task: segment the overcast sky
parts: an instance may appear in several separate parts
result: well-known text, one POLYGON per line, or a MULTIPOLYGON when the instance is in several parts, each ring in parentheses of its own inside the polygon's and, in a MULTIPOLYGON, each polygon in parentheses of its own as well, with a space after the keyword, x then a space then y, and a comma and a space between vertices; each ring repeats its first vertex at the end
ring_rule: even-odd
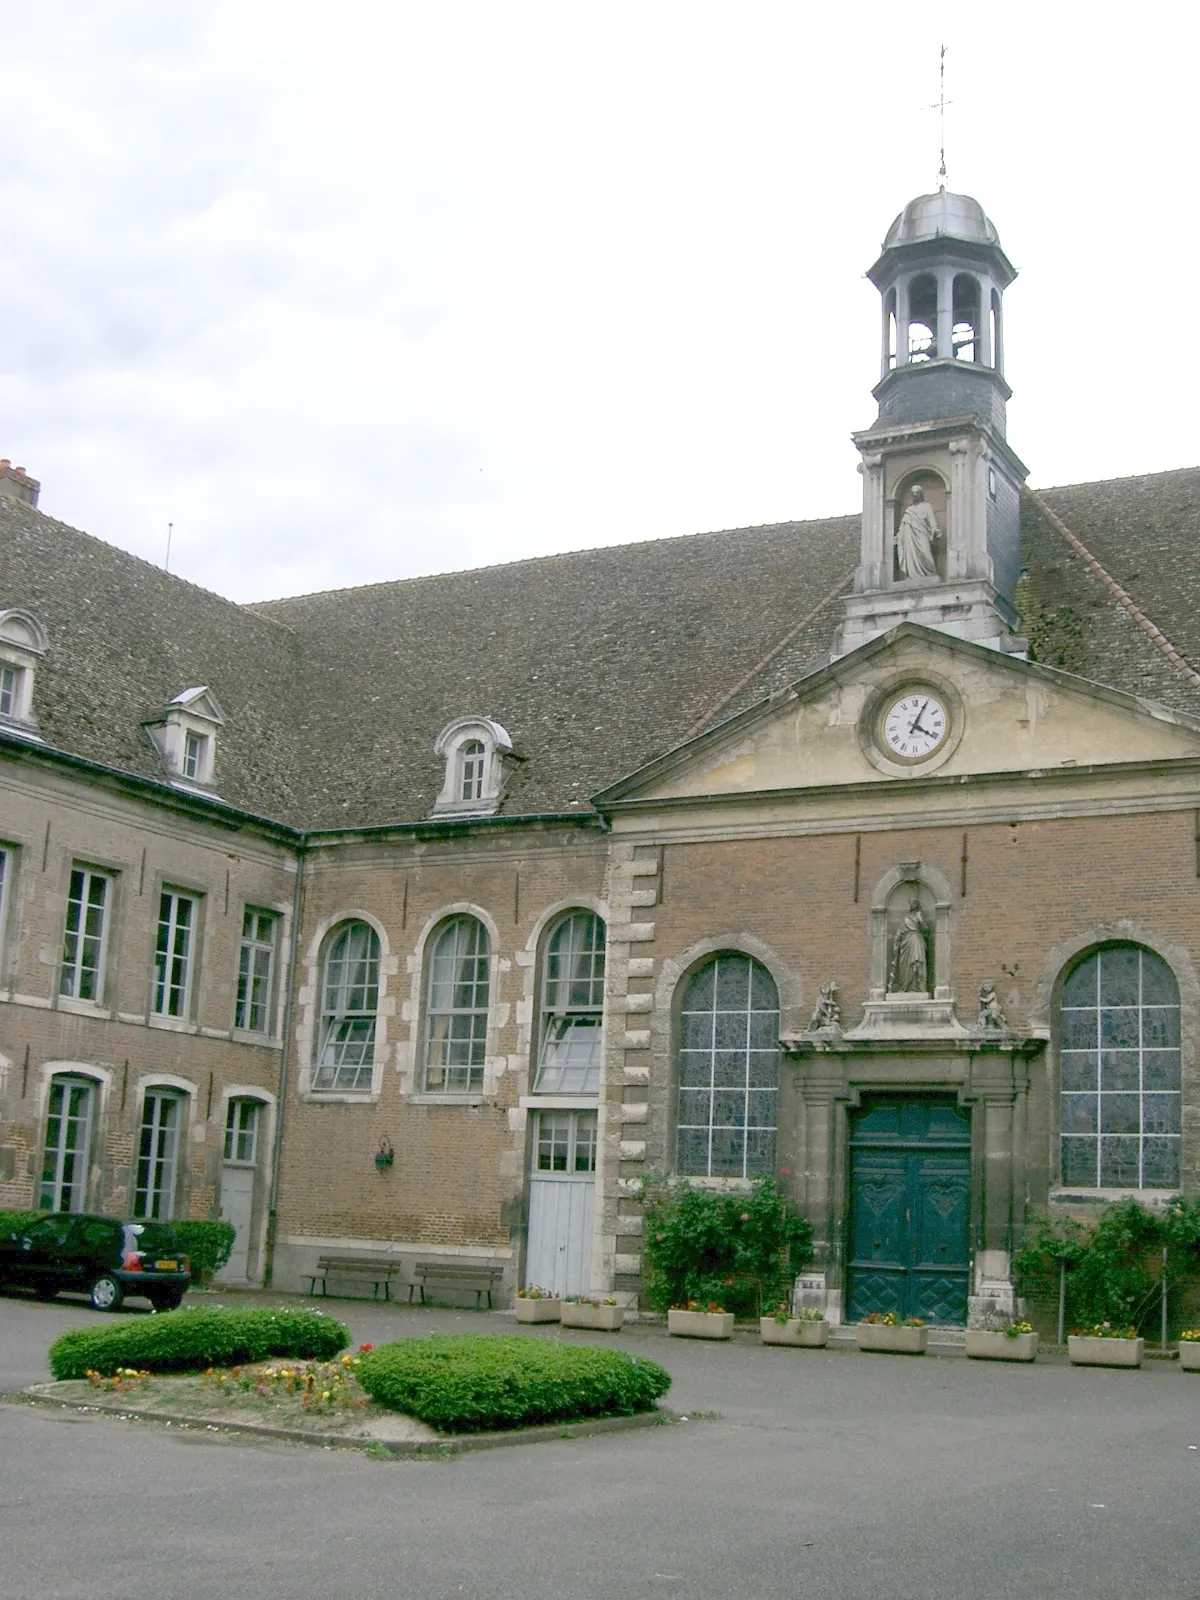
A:
POLYGON ((902 203, 937 184, 937 46, 948 44, 948 184, 982 200, 1021 276, 1006 297, 1010 438, 1038 486, 1195 465, 1196 181, 1196 7, 1176 5, 837 6, 769 3, 367 0, 163 4, 155 0, 0 0, 0 297, 0 451, 41 479, 43 510, 161 564, 173 521, 172 571, 243 601, 603 544, 855 510, 860 491, 849 433, 873 420, 878 296, 863 276, 902 203))

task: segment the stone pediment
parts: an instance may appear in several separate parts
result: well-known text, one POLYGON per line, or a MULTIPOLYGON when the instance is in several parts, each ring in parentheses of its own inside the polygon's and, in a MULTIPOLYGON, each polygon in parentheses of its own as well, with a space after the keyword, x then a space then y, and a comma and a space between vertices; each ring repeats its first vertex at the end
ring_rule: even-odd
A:
POLYGON ((1066 673, 911 624, 906 623, 655 761, 597 797, 598 806, 736 796, 887 783, 936 775, 942 780, 992 774, 1055 773, 1107 765, 1154 763, 1200 757, 1200 720, 1066 673), (946 708, 950 732, 929 760, 906 762, 892 758, 880 741, 880 720, 887 707, 909 686, 937 695, 946 708))

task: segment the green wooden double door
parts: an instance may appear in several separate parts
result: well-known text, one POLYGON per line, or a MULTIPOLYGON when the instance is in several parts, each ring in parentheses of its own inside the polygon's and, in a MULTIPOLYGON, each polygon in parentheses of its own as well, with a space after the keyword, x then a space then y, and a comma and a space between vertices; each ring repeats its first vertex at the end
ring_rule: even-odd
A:
POLYGON ((850 1218, 848 1264, 847 1320, 855 1322, 871 1312, 895 1312, 900 1319, 917 1316, 929 1323, 960 1325, 966 1323, 969 1286, 970 1166, 970 1114, 949 1098, 915 1097, 869 1100, 853 1115, 850 1128, 850 1218))

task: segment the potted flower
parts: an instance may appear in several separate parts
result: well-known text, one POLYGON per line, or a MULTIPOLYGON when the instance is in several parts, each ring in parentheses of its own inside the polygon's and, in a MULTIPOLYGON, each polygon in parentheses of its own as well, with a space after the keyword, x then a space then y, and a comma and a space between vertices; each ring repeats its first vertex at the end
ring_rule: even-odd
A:
POLYGON ((1075 1329, 1068 1338, 1068 1355, 1071 1364, 1137 1368, 1142 1365, 1144 1350, 1144 1339, 1137 1336, 1135 1327, 1105 1321, 1089 1327, 1075 1329))
POLYGON ((926 1353, 928 1330, 923 1319, 915 1317, 906 1318, 902 1323, 895 1311, 885 1313, 874 1312, 861 1319, 856 1328, 859 1351, 873 1352, 902 1353, 916 1355, 926 1353))
POLYGON ((763 1345, 786 1345, 796 1347, 824 1347, 828 1343, 830 1326, 818 1309, 804 1306, 793 1314, 785 1302, 780 1302, 772 1315, 760 1317, 760 1334, 763 1345))
POLYGON ((1200 1327, 1194 1327, 1182 1331, 1180 1335, 1179 1350, 1180 1367, 1184 1370, 1200 1372, 1200 1327))
POLYGON ((561 1310, 561 1322, 564 1327, 576 1327, 611 1332, 620 1331, 623 1322, 624 1308, 618 1304, 614 1297, 570 1296, 563 1300, 561 1310))
POLYGON ((1039 1335, 1027 1321, 1009 1321, 978 1328, 968 1328, 965 1337, 965 1353, 969 1358, 1027 1362, 1033 1361, 1037 1354, 1039 1335))
POLYGON ((713 1299, 705 1302, 690 1300, 684 1304, 670 1307, 668 1311, 668 1333, 673 1336, 720 1340, 730 1339, 733 1331, 734 1313, 725 1311, 723 1306, 713 1299))
POLYGON ((559 1322, 561 1313, 562 1299, 550 1290, 534 1285, 517 1288, 515 1303, 516 1320, 520 1323, 540 1323, 559 1322))

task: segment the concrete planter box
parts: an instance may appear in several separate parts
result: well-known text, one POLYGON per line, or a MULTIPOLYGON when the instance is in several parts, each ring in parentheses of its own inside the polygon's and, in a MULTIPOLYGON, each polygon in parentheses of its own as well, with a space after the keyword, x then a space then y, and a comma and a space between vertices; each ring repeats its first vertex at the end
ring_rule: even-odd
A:
POLYGON ((1182 1370, 1200 1372, 1200 1342, 1194 1341, 1182 1341, 1179 1346, 1179 1358, 1182 1370))
POLYGON ((675 1336, 727 1341, 732 1336, 734 1324, 734 1314, 727 1312, 696 1312, 671 1309, 668 1313, 668 1334, 675 1336))
POLYGON ((777 1345, 815 1348, 827 1346, 831 1324, 823 1320, 815 1322, 791 1319, 782 1324, 772 1317, 761 1317, 760 1322, 761 1341, 765 1345, 777 1345))
POLYGON ((1069 1335, 1068 1340, 1068 1355, 1071 1364, 1113 1367, 1137 1368, 1142 1365, 1145 1339, 1107 1338, 1082 1335, 1069 1335))
POLYGON ((564 1327, 572 1327, 611 1332, 620 1331, 623 1323, 624 1308, 618 1305, 597 1305, 563 1301, 561 1307, 561 1322, 564 1327))
POLYGON ((1040 1337, 1036 1332, 1011 1336, 994 1330, 968 1329, 965 1336, 965 1353, 969 1358, 1022 1362, 1032 1362, 1036 1356, 1040 1337))
POLYGON ((860 1323, 855 1326, 859 1350, 866 1352, 880 1352, 922 1355, 927 1351, 928 1327, 910 1327, 881 1324, 860 1323))
POLYGON ((562 1302, 559 1298, 537 1298, 517 1297, 514 1302, 516 1319, 519 1323, 543 1323, 560 1322, 562 1302))

